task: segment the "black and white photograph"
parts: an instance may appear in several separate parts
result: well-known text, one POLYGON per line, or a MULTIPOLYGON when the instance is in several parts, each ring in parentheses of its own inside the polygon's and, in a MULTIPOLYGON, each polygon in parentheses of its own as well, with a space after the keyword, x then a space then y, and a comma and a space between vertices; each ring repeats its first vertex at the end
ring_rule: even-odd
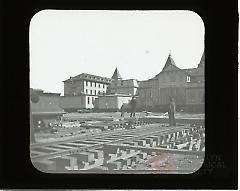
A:
POLYGON ((142 11, 138 10, 125 11, 109 10, 49 10, 38 11, 32 18, 29 27, 30 85, 30 98, 29 102, 30 112, 30 156, 33 166, 38 170, 45 173, 97 173, 120 174, 192 174, 199 170, 204 162, 205 152, 205 48, 204 44, 205 34, 204 24, 200 16, 193 11, 175 10, 142 11))

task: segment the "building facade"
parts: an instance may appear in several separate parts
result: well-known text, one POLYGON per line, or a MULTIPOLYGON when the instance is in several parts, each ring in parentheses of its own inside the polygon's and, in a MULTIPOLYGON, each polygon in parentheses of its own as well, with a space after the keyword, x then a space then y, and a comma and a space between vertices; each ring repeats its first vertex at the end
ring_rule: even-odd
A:
POLYGON ((75 111, 79 109, 90 109, 94 108, 94 103, 96 98, 100 95, 105 95, 108 87, 111 82, 111 78, 102 77, 94 75, 83 73, 81 74, 70 78, 64 81, 64 96, 62 96, 60 102, 60 106, 66 111, 75 111))
POLYGON ((70 78, 64 81, 64 96, 68 96, 85 95, 94 95, 105 94, 108 86, 111 82, 111 80, 110 78, 102 77, 84 73, 81 74, 74 77, 70 77, 70 78))
POLYGON ((203 54, 200 62, 196 68, 185 69, 181 69, 177 67, 170 53, 166 62, 161 72, 151 79, 144 81, 140 81, 138 91, 139 99, 138 103, 139 103, 138 107, 145 109, 159 110, 163 111, 167 111, 168 104, 171 97, 175 98, 176 105, 178 110, 189 111, 204 111, 204 82, 205 84, 204 76, 204 72, 205 58, 204 54, 203 54))

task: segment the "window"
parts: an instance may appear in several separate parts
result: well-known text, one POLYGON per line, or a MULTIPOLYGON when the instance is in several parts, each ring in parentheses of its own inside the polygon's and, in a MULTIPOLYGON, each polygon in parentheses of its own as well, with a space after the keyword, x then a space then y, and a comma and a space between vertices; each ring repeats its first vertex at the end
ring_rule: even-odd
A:
POLYGON ((99 84, 99 88, 101 88, 101 84, 99 84))
POLYGON ((105 84, 103 84, 103 88, 105 88, 105 84))
POLYGON ((95 89, 95 95, 97 95, 97 91, 95 89))
POLYGON ((95 81, 95 87, 97 87, 97 83, 95 81))
POLYGON ((94 102, 94 97, 92 97, 92 105, 94 102))
POLYGON ((92 95, 92 90, 90 90, 90 94, 92 95))
POLYGON ((187 76, 187 82, 190 82, 190 76, 187 76))
POLYGON ((90 97, 87 97, 87 101, 89 105, 90 103, 90 97))
POLYGON ((88 90, 86 88, 86 94, 88 94, 88 90))
POLYGON ((123 86, 123 81, 121 81, 121 86, 123 86))

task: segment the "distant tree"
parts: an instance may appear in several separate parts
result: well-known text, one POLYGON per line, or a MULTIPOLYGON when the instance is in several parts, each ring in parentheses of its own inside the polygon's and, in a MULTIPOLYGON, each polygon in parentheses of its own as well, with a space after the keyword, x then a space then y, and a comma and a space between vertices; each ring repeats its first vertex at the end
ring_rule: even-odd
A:
POLYGON ((32 90, 30 97, 30 98, 33 103, 37 103, 39 101, 39 97, 37 93, 33 91, 32 90))

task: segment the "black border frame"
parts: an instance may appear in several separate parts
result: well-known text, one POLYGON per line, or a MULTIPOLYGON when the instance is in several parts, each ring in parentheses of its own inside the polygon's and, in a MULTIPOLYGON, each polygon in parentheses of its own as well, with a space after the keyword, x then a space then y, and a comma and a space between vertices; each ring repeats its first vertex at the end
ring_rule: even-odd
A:
POLYGON ((238 168, 237 159, 238 148, 237 143, 237 74, 238 68, 237 51, 238 24, 237 1, 229 0, 225 2, 213 0, 209 1, 205 0, 162 0, 158 4, 148 1, 143 4, 140 2, 133 2, 126 4, 118 2, 107 3, 102 1, 95 3, 70 0, 48 1, 32 0, 26 1, 1 1, 0 11, 1 15, 0 29, 1 41, 0 55, 2 70, 1 91, 3 107, 1 116, 3 124, 0 128, 0 188, 19 189, 23 188, 74 189, 82 189, 86 188, 99 189, 158 189, 162 188, 169 189, 237 189, 238 168), (115 10, 190 10, 195 12, 200 15, 204 22, 205 26, 205 58, 206 64, 205 68, 206 82, 205 90, 206 130, 206 153, 204 165, 197 173, 188 175, 112 175, 46 174, 38 172, 32 165, 29 156, 29 55, 29 24, 31 19, 34 14, 43 9, 115 10), (221 161, 222 167, 214 165, 215 161, 221 161))

